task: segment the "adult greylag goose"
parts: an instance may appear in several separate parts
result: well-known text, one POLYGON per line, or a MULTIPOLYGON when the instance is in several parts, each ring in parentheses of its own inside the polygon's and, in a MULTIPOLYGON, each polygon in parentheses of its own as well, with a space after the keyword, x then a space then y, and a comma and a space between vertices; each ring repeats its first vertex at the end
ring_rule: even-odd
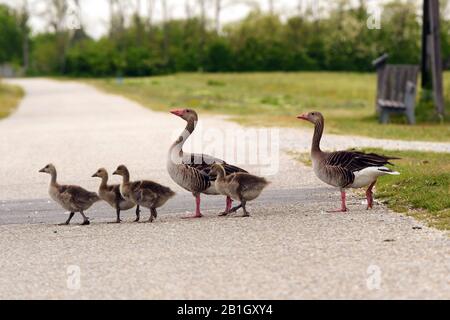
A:
MULTIPOLYGON (((150 209, 150 216, 148 221, 151 222, 158 217, 156 209, 165 204, 169 199, 176 194, 169 188, 152 181, 146 180, 142 180, 130 182, 130 177, 129 170, 123 165, 119 165, 115 172, 112 174, 116 175, 120 175, 123 177, 123 181, 120 187, 120 192, 125 199, 130 200, 140 206, 150 209)), ((137 221, 140 219, 137 216, 137 221)))
POLYGON ((311 149, 311 155, 314 172, 319 179, 328 184, 339 188, 341 192, 341 208, 333 212, 347 212, 345 188, 359 188, 369 186, 366 192, 367 204, 367 209, 373 208, 373 194, 372 189, 376 182, 378 177, 389 174, 392 175, 398 175, 399 173, 388 168, 384 165, 391 164, 389 160, 396 159, 400 159, 395 157, 388 157, 372 153, 367 153, 355 151, 346 151, 324 152, 320 149, 320 141, 323 133, 324 125, 324 118, 321 113, 316 111, 302 114, 296 118, 311 122, 315 125, 311 149))
POLYGON ((244 213, 242 217, 248 217, 249 213, 246 209, 246 202, 256 199, 269 182, 264 178, 242 172, 231 173, 227 175, 223 165, 219 164, 214 164, 211 169, 211 174, 216 176, 215 185, 216 190, 221 194, 231 198, 232 199, 240 202, 240 204, 221 214, 222 216, 236 211, 242 207, 244 213))
MULTIPOLYGON (((170 112, 186 121, 187 124, 184 130, 178 138, 172 145, 169 150, 167 165, 167 169, 170 176, 178 185, 192 193, 196 200, 196 207, 195 214, 184 218, 198 218, 202 217, 200 209, 200 194, 216 195, 220 194, 216 189, 214 184, 215 176, 210 174, 211 167, 215 163, 222 163, 226 174, 237 172, 248 172, 243 169, 226 163, 225 161, 209 155, 185 153, 182 148, 185 142, 195 129, 198 119, 197 113, 191 109, 175 109, 170 112)), ((230 210, 232 202, 231 198, 227 196, 226 203, 225 213, 230 210)))
POLYGON ((69 218, 62 224, 68 225, 76 212, 80 212, 83 218, 83 222, 82 225, 90 225, 89 218, 84 213, 84 211, 91 207, 96 202, 101 200, 95 192, 90 192, 79 186, 73 185, 60 185, 57 181, 57 172, 55 166, 52 164, 48 164, 38 172, 46 173, 51 175, 51 180, 49 188, 49 194, 51 198, 65 209, 70 212, 69 218))
MULTIPOLYGON (((100 198, 106 202, 112 207, 116 210, 116 223, 121 223, 120 214, 121 210, 127 210, 132 208, 136 205, 133 201, 124 199, 120 192, 120 185, 118 184, 108 185, 108 173, 106 169, 100 167, 91 177, 97 177, 101 178, 101 182, 98 190, 98 194, 100 198)), ((137 216, 139 216, 139 208, 137 208, 137 216)))

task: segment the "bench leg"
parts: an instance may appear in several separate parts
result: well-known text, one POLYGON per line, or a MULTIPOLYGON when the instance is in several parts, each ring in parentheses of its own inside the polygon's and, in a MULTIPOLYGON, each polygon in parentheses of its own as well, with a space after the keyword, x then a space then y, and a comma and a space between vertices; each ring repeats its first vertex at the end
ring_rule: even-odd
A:
POLYGON ((415 118, 414 109, 412 108, 408 110, 405 113, 409 124, 415 124, 415 118))
POLYGON ((389 112, 383 108, 381 108, 380 115, 380 123, 385 124, 387 124, 389 120, 389 112))

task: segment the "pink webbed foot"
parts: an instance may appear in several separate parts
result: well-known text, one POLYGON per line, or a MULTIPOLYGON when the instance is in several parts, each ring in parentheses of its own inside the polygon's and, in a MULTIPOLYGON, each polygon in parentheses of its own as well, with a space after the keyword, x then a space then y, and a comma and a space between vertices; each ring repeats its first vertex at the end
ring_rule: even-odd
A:
POLYGON ((204 216, 200 213, 196 213, 196 214, 188 216, 185 216, 181 218, 183 219, 187 219, 200 218, 204 216))
POLYGON ((330 213, 335 213, 344 212, 348 212, 348 209, 346 208, 339 208, 341 209, 332 210, 328 210, 325 212, 330 213))
POLYGON ((200 211, 200 195, 195 195, 196 201, 196 210, 194 215, 182 217, 184 219, 200 218, 203 217, 203 216, 200 211))
POLYGON ((347 212, 348 210, 346 206, 346 196, 345 191, 341 190, 341 208, 336 210, 331 210, 325 211, 329 213, 347 212))

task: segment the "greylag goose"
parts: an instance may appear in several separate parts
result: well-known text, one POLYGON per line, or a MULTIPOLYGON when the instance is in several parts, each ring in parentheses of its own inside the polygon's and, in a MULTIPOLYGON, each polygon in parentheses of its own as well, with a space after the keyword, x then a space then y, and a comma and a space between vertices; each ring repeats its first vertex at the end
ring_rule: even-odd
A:
POLYGON ((157 218, 157 213, 156 208, 158 208, 165 204, 169 199, 176 194, 169 188, 152 181, 146 180, 142 180, 130 182, 130 177, 129 170, 123 165, 119 165, 115 172, 112 174, 116 175, 120 175, 123 177, 123 181, 120 187, 120 192, 125 199, 130 200, 139 205, 150 209, 150 216, 148 221, 151 222, 157 218))
MULTIPOLYGON (((217 195, 219 194, 215 187, 214 183, 215 177, 210 174, 211 166, 215 163, 221 163, 224 167, 226 174, 237 172, 247 172, 239 167, 231 165, 220 159, 204 154, 193 154, 183 152, 183 146, 185 142, 195 129, 198 119, 197 113, 191 109, 175 109, 170 112, 186 121, 187 124, 184 130, 178 138, 172 145, 169 150, 167 165, 168 172, 173 181, 186 190, 192 193, 196 200, 196 207, 195 214, 184 218, 198 218, 202 217, 200 209, 200 194, 217 195)), ((230 210, 232 202, 231 198, 227 196, 226 203, 225 213, 230 210)))
MULTIPOLYGON (((106 169, 100 167, 91 177, 97 177, 101 178, 101 183, 98 190, 98 194, 100 198, 106 202, 112 207, 116 209, 116 213, 117 217, 115 223, 121 223, 120 214, 121 210, 127 210, 133 208, 136 204, 130 200, 127 200, 123 198, 120 192, 120 185, 118 184, 108 185, 108 173, 106 169)), ((139 216, 139 209, 137 209, 137 216, 139 216)))
POLYGON ((79 186, 73 185, 60 185, 57 181, 57 172, 55 166, 52 164, 48 164, 38 172, 47 173, 51 175, 51 180, 49 188, 49 194, 51 198, 65 209, 70 212, 69 218, 62 224, 68 225, 76 212, 80 212, 83 218, 83 222, 82 225, 90 225, 89 218, 85 216, 84 211, 91 207, 96 202, 101 200, 95 192, 90 192, 79 186))
POLYGON ((248 217, 249 213, 246 209, 246 202, 256 199, 269 182, 264 178, 249 174, 248 173, 238 172, 227 175, 224 167, 220 164, 214 164, 211 169, 211 175, 216 175, 215 186, 216 190, 220 193, 240 202, 240 204, 232 208, 227 212, 222 213, 221 215, 226 215, 236 211, 242 207, 244 213, 242 217, 248 217))
POLYGON ((367 205, 367 209, 373 208, 373 194, 372 189, 376 182, 378 177, 389 174, 392 175, 398 175, 399 173, 384 166, 391 163, 388 161, 394 159, 400 159, 395 157, 388 157, 372 153, 367 153, 355 151, 347 151, 323 152, 320 148, 320 141, 323 133, 324 125, 324 116, 319 112, 311 112, 301 114, 296 118, 311 122, 315 126, 311 149, 311 155, 314 172, 319 179, 328 184, 339 188, 341 192, 341 208, 330 212, 347 212, 345 188, 360 188, 368 186, 366 191, 367 205))

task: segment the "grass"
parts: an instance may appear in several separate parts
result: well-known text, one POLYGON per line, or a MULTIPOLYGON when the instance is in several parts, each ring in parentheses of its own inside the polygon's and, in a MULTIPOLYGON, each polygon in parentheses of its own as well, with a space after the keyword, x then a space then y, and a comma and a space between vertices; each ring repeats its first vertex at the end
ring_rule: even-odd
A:
POLYGON ((6 117, 13 112, 24 94, 23 90, 19 87, 6 84, 0 82, 0 119, 6 117))
MULTIPOLYGON (((125 78, 122 84, 118 84, 115 79, 85 80, 109 92, 123 95, 155 110, 167 110, 174 107, 190 107, 205 113, 219 113, 231 115, 233 120, 245 125, 274 126, 306 126, 307 124, 296 120, 295 116, 304 111, 320 110, 326 118, 326 129, 328 133, 363 135, 379 138, 391 138, 409 140, 436 141, 450 141, 450 117, 441 121, 434 119, 433 107, 428 103, 419 103, 417 109, 419 124, 409 127, 403 117, 394 119, 395 123, 388 125, 379 125, 374 112, 376 74, 325 72, 299 72, 297 73, 239 73, 213 74, 187 73, 163 76, 140 78, 125 78)), ((445 72, 445 91, 448 109, 450 109, 450 72, 445 72)))
MULTIPOLYGON (((450 153, 441 153, 410 151, 389 151, 371 148, 364 151, 397 156, 402 159, 393 161, 395 164, 394 168, 402 174, 398 176, 387 175, 378 179, 376 186, 376 198, 381 199, 386 203, 388 207, 397 212, 400 212, 424 221, 431 226, 443 230, 450 230, 450 153)), ((308 165, 311 165, 310 161, 309 154, 299 153, 294 153, 294 158, 308 165)))

